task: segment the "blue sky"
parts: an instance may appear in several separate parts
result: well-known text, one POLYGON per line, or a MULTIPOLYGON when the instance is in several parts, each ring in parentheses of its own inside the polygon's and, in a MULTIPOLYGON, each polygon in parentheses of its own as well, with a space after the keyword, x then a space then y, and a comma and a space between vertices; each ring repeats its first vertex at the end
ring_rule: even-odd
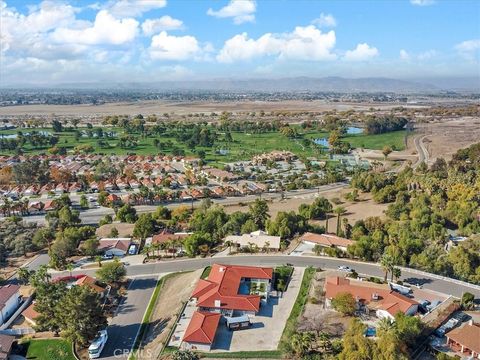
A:
POLYGON ((3 84, 89 82, 94 81, 148 81, 193 79, 316 76, 419 78, 439 77, 480 76, 480 1, 407 0, 385 1, 274 1, 128 0, 108 1, 64 0, 39 1, 25 0, 0 0, 1 52, 0 80, 3 84))

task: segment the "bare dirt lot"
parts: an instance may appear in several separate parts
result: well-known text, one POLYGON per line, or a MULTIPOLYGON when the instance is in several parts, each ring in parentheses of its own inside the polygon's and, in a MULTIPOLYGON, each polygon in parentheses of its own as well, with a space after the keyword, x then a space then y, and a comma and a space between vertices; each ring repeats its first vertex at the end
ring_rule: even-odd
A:
MULTIPOLYGON (((344 195, 352 190, 350 189, 340 189, 336 190, 333 190, 327 193, 320 194, 329 200, 338 199, 342 202, 338 205, 343 207, 348 211, 343 217, 348 219, 350 224, 354 224, 358 220, 373 216, 383 216, 389 204, 378 204, 374 202, 370 194, 360 194, 358 202, 351 202, 344 199, 344 195)), ((283 211, 297 211, 299 206, 302 204, 311 204, 315 199, 316 194, 312 194, 295 197, 290 197, 282 201, 277 200, 268 203, 269 207, 269 215, 274 219, 278 212, 283 211)), ((248 211, 248 204, 241 205, 226 206, 224 210, 228 213, 232 213, 236 211, 248 211)), ((335 229, 337 220, 336 217, 330 217, 329 222, 329 229, 335 229)), ((313 222, 319 225, 325 225, 326 221, 322 220, 313 222)))
POLYGON ((425 146, 429 154, 429 164, 439 157, 443 157, 447 160, 451 159, 452 155, 460 149, 465 148, 480 141, 480 118, 467 117, 456 119, 444 119, 435 123, 423 124, 418 125, 419 129, 418 132, 426 135, 424 141, 425 146))
POLYGON ((207 101, 203 102, 178 102, 162 100, 156 100, 154 101, 124 102, 96 105, 25 105, 0 107, 0 115, 69 115, 76 116, 95 115, 99 116, 110 115, 135 115, 140 113, 144 115, 169 113, 173 112, 177 114, 218 112, 227 111, 235 112, 242 111, 274 111, 278 110, 291 111, 305 111, 346 110, 352 109, 359 110, 367 110, 371 107, 383 109, 389 109, 397 105, 393 104, 377 103, 369 103, 367 104, 342 102, 329 102, 324 100, 304 101, 299 100, 273 101, 236 101, 214 102, 207 101))
POLYGON ((181 310, 183 302, 187 302, 203 270, 200 269, 194 272, 190 272, 176 275, 166 280, 162 288, 155 307, 148 330, 143 342, 143 349, 146 353, 150 352, 156 356, 160 354, 163 344, 167 339, 168 334, 175 323, 177 313, 181 310))

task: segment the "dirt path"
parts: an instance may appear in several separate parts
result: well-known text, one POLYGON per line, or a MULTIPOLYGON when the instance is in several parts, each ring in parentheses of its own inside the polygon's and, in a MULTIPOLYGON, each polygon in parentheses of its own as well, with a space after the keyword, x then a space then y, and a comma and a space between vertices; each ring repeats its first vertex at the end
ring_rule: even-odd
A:
POLYGON ((149 328, 143 343, 143 349, 145 354, 153 354, 154 358, 158 356, 169 333, 175 322, 178 313, 182 307, 183 302, 188 301, 195 286, 203 270, 197 270, 197 271, 180 274, 170 278, 165 282, 159 296, 151 321, 149 328))

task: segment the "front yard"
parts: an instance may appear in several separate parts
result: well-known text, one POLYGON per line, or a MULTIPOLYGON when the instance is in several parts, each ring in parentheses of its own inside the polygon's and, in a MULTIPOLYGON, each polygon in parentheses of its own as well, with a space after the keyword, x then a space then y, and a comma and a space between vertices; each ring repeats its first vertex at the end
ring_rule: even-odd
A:
POLYGON ((68 341, 61 339, 30 339, 21 343, 22 346, 26 349, 25 354, 26 359, 44 360, 75 360, 72 350, 72 344, 68 341))

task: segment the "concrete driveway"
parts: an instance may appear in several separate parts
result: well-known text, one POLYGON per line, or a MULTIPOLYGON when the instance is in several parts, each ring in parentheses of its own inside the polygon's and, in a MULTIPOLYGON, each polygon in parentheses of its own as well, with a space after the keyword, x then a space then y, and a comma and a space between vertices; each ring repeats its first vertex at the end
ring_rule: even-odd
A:
POLYGON ((107 343, 102 353, 101 359, 127 359, 139 330, 145 312, 149 303, 157 282, 159 275, 147 275, 149 276, 138 277, 132 280, 129 286, 126 298, 119 307, 117 313, 111 321, 107 330, 109 338, 107 343))
POLYGON ((224 318, 221 320, 212 349, 215 351, 241 351, 264 350, 276 350, 286 323, 299 292, 305 268, 295 268, 287 290, 282 297, 277 297, 275 291, 269 299, 268 304, 260 308, 260 312, 255 316, 251 318, 252 326, 246 329, 233 331, 227 329, 224 318))

